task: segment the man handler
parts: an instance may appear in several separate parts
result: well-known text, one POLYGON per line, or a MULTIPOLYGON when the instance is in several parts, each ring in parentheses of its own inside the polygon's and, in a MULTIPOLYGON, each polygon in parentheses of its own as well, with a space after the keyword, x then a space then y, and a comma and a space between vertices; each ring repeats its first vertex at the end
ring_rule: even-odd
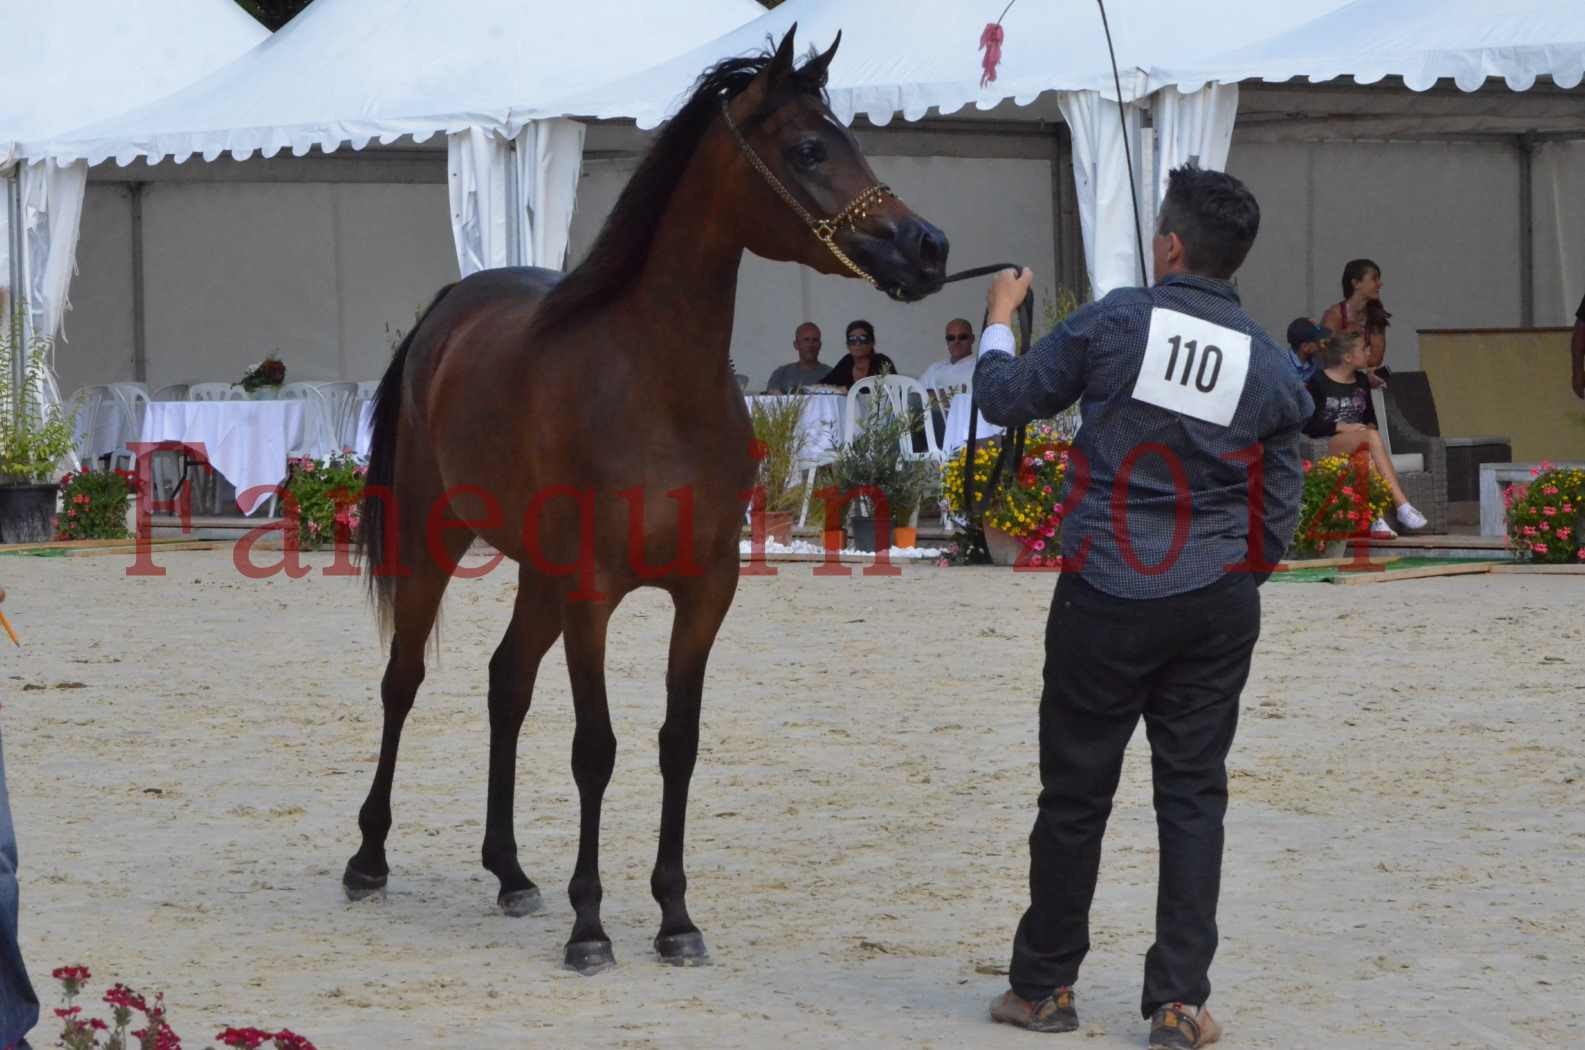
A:
POLYGON ((1208 1011, 1227 795, 1226 761, 1260 623, 1259 586, 1282 557, 1296 522, 1303 485, 1298 435, 1312 408, 1287 356, 1243 310, 1230 280, 1255 242, 1261 213, 1253 195, 1235 177, 1190 166, 1172 171, 1153 246, 1156 286, 1118 290, 1075 313, 1018 359, 1009 322, 1033 277, 1006 271, 994 278, 973 386, 986 420, 1009 426, 1051 416, 1079 400, 1083 419, 1070 465, 1069 511, 1061 528, 1063 567, 1048 622, 1040 727, 1041 795, 1031 839, 1030 904, 1015 933, 1009 991, 991 1006, 994 1020, 1049 1033, 1078 1028, 1073 988, 1089 944, 1088 922, 1105 830, 1127 743, 1143 715, 1151 748, 1160 856, 1155 942, 1146 959, 1141 1013, 1151 1020, 1151 1050, 1180 1050, 1214 1043, 1222 1031, 1208 1011))

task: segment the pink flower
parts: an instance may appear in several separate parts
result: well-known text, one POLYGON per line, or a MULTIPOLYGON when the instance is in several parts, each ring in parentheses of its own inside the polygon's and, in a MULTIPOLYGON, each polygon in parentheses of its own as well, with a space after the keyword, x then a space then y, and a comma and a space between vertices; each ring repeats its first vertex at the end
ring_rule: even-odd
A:
POLYGON ((1542 513, 1548 517, 1554 517, 1557 513, 1557 508, 1550 506, 1546 506, 1542 508, 1542 513))
POLYGON ((1537 535, 1537 531, 1534 527, 1528 526, 1524 526, 1521 530, 1521 534, 1527 537, 1532 537, 1537 535))
POLYGON ((1055 527, 1047 525, 1041 530, 1043 535, 1048 538, 1054 536, 1056 531, 1055 527))
POLYGON ((1044 563, 1044 559, 1042 555, 1035 554, 1030 559, 1030 564, 1034 566, 1042 566, 1044 563))
POLYGON ((1056 452, 1052 450, 1047 450, 1043 457, 1046 462, 1052 462, 1056 460, 1057 456, 1056 452))
POLYGON ((1531 546, 1533 551, 1540 554, 1547 554, 1549 549, 1547 543, 1536 543, 1531 546))
POLYGON ((1036 540, 1031 546, 1033 550, 1040 551, 1045 549, 1045 542, 1042 538, 1041 540, 1036 540))
POLYGON ((1559 528, 1555 531, 1555 535, 1560 539, 1568 539, 1572 532, 1571 528, 1565 526, 1559 528))
POLYGON ((1543 488, 1543 494, 1548 495, 1557 495, 1559 491, 1557 487, 1553 485, 1548 485, 1543 488))
POLYGON ((1549 532, 1551 527, 1548 522, 1543 521, 1539 523, 1539 527, 1540 531, 1545 532, 1549 532))
POLYGON ((1313 462, 1307 458, 1302 461, 1302 470, 1307 473, 1313 468, 1313 462))
POLYGON ((1048 485, 1043 487, 1042 492, 1043 495, 1051 495, 1053 491, 1052 486, 1048 485))
POLYGON ((1576 555, 1578 560, 1585 561, 1585 546, 1583 546, 1577 550, 1576 555))

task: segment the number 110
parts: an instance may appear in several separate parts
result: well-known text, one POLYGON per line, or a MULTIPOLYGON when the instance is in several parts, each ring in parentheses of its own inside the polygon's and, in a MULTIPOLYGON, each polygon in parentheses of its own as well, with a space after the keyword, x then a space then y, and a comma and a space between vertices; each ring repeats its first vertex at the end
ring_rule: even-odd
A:
POLYGON ((1183 386, 1188 386, 1191 374, 1194 374, 1194 385, 1201 393, 1208 393, 1213 390, 1218 380, 1223 359, 1222 349, 1214 345, 1206 345, 1201 356, 1198 370, 1195 374, 1194 364, 1198 345, 1196 340, 1185 341, 1179 336, 1173 336, 1168 341, 1172 347, 1165 378, 1169 382, 1174 379, 1177 364, 1181 350, 1188 350, 1179 384, 1183 386), (1207 367, 1215 360, 1207 380, 1207 367))

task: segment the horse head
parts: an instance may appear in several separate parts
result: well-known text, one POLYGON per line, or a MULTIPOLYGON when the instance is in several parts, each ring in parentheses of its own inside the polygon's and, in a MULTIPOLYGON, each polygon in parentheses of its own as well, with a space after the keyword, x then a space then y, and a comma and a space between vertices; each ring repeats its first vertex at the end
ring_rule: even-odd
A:
POLYGON ((864 278, 898 301, 917 301, 942 288, 949 246, 945 233, 915 213, 877 178, 851 132, 833 115, 824 93, 827 71, 841 41, 840 33, 829 49, 796 67, 794 60, 795 24, 785 35, 775 53, 739 94, 721 97, 721 124, 740 153, 742 233, 747 249, 765 258, 802 263, 823 273, 864 278))

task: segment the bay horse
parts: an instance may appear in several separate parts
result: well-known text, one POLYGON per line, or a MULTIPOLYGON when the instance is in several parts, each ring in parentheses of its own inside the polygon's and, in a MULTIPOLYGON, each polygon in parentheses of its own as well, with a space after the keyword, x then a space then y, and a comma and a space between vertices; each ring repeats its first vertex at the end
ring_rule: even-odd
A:
POLYGON ((448 580, 476 536, 519 565, 519 585, 511 621, 488 666, 489 765, 482 864, 499 878, 498 905, 510 916, 541 909, 540 891, 519 866, 513 821, 516 750, 541 658, 562 636, 576 716, 570 757, 581 810, 579 849, 568 892, 576 916, 563 958, 567 967, 591 974, 615 963, 601 920, 598 856, 601 806, 616 754, 603 673, 608 620, 624 595, 643 585, 667 590, 674 606, 658 752, 663 785, 658 851, 650 886, 662 913, 655 952, 673 965, 707 962, 707 946, 686 908, 683 848, 687 794, 697 752, 702 689, 708 655, 737 587, 740 531, 755 476, 750 419, 728 361, 738 270, 744 252, 867 280, 897 300, 915 301, 941 288, 948 248, 945 236, 879 183, 851 134, 830 113, 823 86, 837 46, 794 67, 794 26, 772 54, 729 59, 707 70, 635 172, 584 262, 566 275, 533 267, 481 271, 443 289, 397 349, 376 393, 370 457, 357 539, 389 655, 381 686, 384 721, 378 766, 358 819, 362 840, 342 879, 351 899, 384 890, 392 785, 401 732, 425 672, 425 651, 448 580))

